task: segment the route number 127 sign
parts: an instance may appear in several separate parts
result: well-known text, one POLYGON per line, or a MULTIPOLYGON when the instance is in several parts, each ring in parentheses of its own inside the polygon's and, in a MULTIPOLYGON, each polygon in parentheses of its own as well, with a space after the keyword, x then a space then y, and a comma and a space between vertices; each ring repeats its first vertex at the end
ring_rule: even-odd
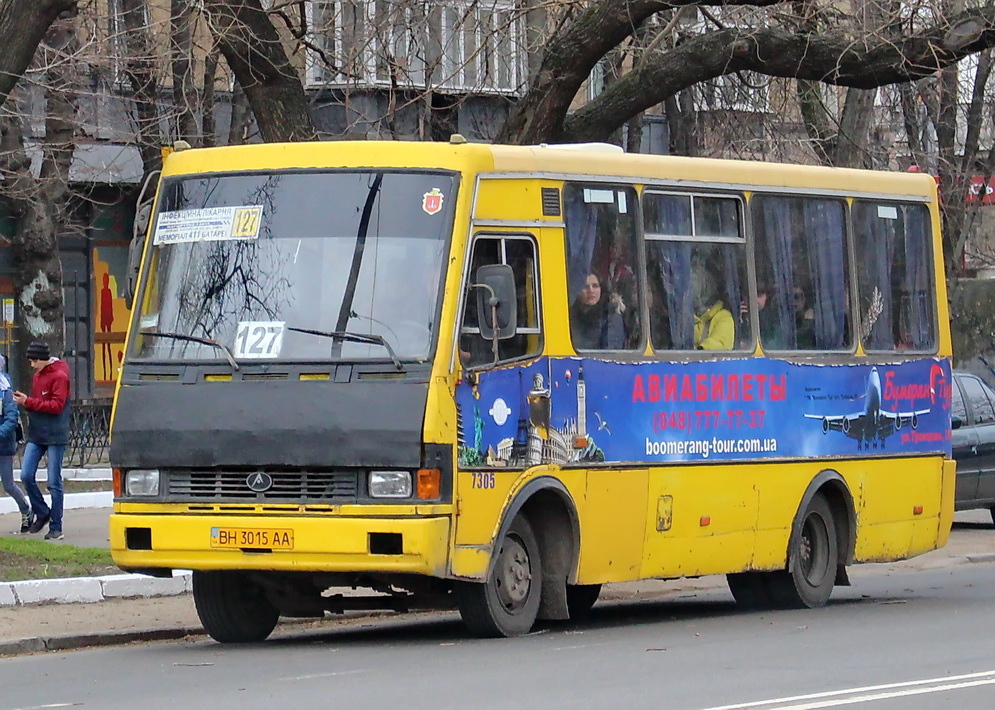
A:
POLYGON ((266 322, 245 321, 239 322, 235 342, 235 359, 258 359, 279 357, 282 346, 284 327, 284 322, 266 322))

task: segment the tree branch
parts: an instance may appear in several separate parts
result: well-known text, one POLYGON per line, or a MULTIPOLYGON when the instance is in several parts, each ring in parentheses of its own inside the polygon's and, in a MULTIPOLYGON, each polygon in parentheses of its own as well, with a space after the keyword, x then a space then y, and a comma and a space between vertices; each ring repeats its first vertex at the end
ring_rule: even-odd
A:
POLYGON ((5 49, 0 55, 0 106, 6 101, 8 95, 28 66, 38 46, 53 22, 63 13, 75 11, 77 6, 76 0, 3 0, 0 4, 0 45, 5 49))
POLYGON ((711 32, 688 41, 639 66, 592 101, 564 120, 563 129, 558 138, 569 141, 602 140, 616 130, 621 120, 661 102, 670 96, 699 82, 738 71, 748 70, 771 76, 805 79, 831 84, 866 89, 923 78, 954 64, 965 56, 995 45, 995 5, 963 13, 948 23, 888 41, 872 36, 858 41, 842 35, 799 34, 784 29, 769 27, 755 30, 729 29, 711 32), (983 29, 966 38, 960 29, 967 26, 983 29))

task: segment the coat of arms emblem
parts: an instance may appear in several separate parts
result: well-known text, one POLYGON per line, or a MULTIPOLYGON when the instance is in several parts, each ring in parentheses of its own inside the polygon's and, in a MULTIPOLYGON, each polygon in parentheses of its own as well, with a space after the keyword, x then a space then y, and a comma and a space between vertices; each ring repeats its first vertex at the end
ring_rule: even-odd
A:
POLYGON ((422 208, 427 214, 434 215, 441 211, 443 204, 444 197, 439 188, 434 188, 429 192, 424 194, 422 208))

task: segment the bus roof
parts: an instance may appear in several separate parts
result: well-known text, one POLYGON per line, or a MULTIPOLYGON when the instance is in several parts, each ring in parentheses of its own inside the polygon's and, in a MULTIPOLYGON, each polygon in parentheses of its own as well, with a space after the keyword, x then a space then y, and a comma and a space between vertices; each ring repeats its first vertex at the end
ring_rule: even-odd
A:
POLYGON ((573 176, 662 180, 694 183, 879 193, 935 199, 936 183, 928 174, 862 170, 763 162, 624 153, 616 150, 605 150, 602 144, 520 146, 487 144, 397 141, 320 141, 316 142, 258 144, 187 150, 172 153, 164 163, 164 175, 265 170, 382 167, 446 169, 469 174, 477 173, 522 174, 564 177, 573 176))

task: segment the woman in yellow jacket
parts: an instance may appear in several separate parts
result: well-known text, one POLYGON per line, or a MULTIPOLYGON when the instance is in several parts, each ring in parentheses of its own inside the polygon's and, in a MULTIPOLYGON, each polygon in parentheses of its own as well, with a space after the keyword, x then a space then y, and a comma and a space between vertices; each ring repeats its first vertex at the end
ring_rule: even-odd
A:
POLYGON ((732 350, 735 340, 735 330, 734 321, 731 313, 721 301, 716 301, 703 314, 695 316, 695 349, 712 350, 732 350))
POLYGON ((695 348, 705 350, 732 350, 735 342, 735 326, 732 314, 724 305, 722 301, 716 299, 716 284, 710 273, 705 269, 696 269, 693 275, 693 287, 695 315, 694 338, 695 348))

